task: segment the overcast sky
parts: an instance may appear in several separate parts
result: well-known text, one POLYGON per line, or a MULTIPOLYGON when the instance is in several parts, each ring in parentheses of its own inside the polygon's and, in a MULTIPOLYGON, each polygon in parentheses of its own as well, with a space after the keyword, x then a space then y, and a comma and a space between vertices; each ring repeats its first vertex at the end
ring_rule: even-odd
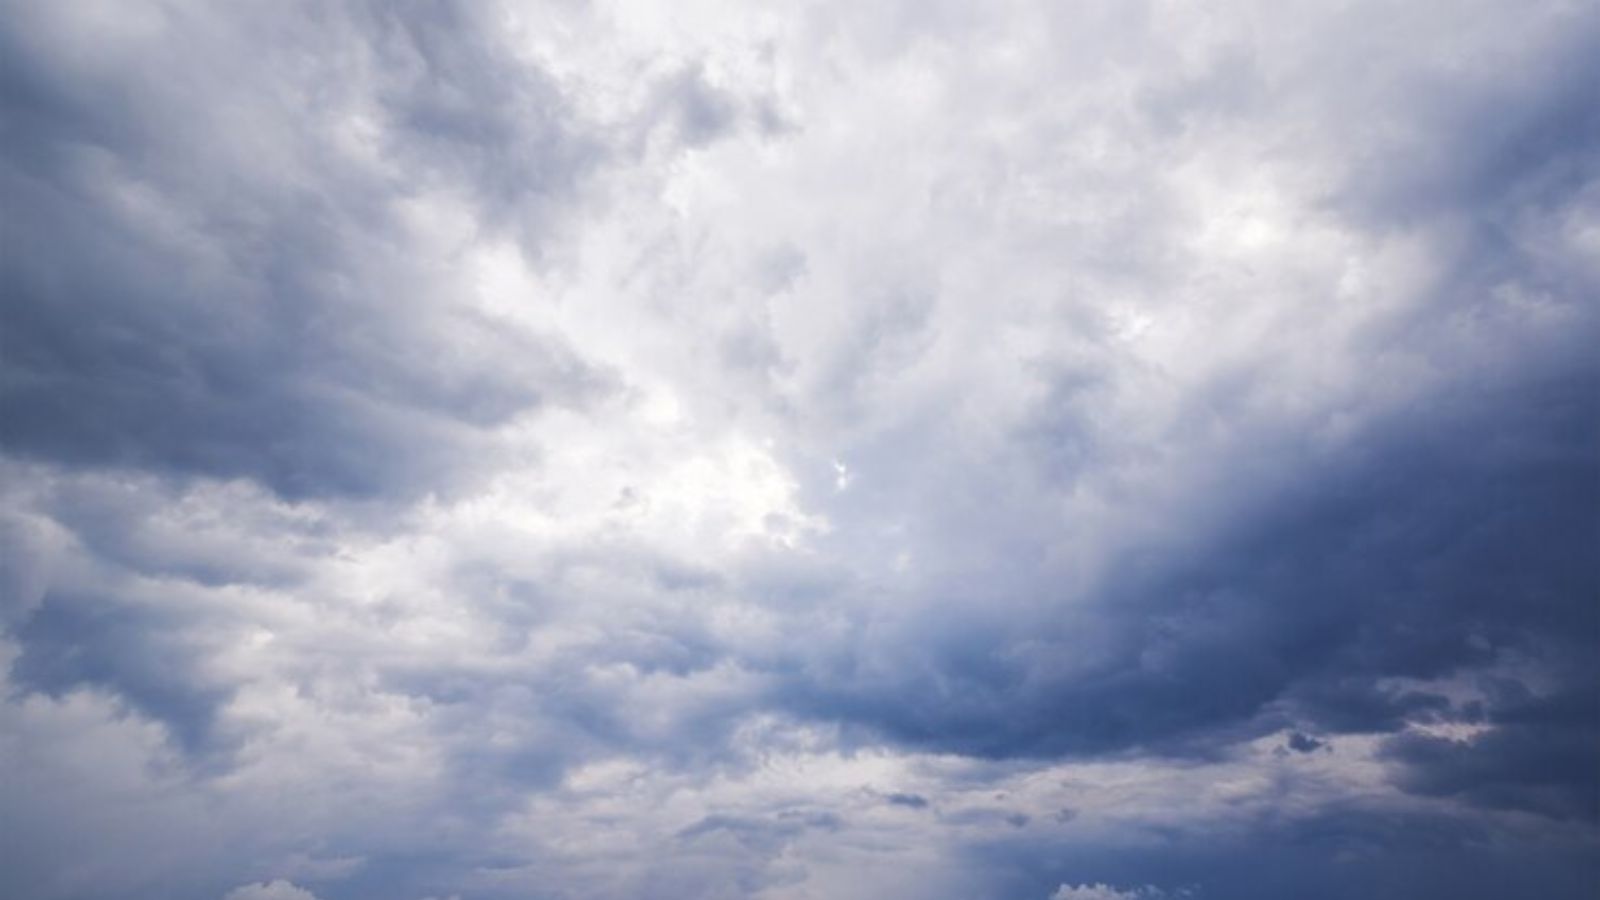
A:
POLYGON ((1585 0, 898 2, 189 2, 185 0, 0 1, 0 893, 16 900, 801 900, 1576 900, 1600 895, 1600 8, 1585 0))

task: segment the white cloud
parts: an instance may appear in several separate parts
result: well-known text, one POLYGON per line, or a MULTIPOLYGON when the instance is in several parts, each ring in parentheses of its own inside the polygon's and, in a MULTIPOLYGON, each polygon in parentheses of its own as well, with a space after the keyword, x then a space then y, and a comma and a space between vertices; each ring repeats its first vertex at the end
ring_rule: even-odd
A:
POLYGON ((261 882, 243 885, 232 889, 224 896, 223 900, 318 900, 314 894, 287 881, 281 880, 274 880, 270 882, 261 882))
POLYGON ((1063 884, 1051 895, 1051 900, 1158 900, 1170 896, 1165 892, 1149 886, 1118 889, 1103 883, 1086 883, 1077 885, 1063 884))

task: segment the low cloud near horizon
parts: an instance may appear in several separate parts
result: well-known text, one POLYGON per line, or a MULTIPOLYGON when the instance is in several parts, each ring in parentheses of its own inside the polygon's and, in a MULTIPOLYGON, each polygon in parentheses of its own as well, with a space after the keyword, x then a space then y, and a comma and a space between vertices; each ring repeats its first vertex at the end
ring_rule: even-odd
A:
POLYGON ((1600 100, 1600 8, 1580 2, 819 2, 769 8, 718 2, 0 3, 0 894, 20 900, 495 900, 499 898, 1145 899, 1590 897, 1600 886, 1600 100))

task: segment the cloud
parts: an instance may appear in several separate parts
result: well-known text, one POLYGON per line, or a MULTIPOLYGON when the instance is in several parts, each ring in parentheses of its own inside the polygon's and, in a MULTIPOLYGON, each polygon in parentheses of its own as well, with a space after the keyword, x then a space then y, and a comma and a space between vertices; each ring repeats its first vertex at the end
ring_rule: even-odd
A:
POLYGON ((283 880, 275 880, 270 882, 261 882, 245 885, 232 889, 224 896, 223 900, 316 900, 315 894, 283 880))
POLYGON ((12 218, 0 278, 8 286, 1 407, 10 452, 64 464, 255 479, 287 496, 403 494, 448 487, 461 475, 464 456, 493 451, 487 431, 522 412, 554 404, 589 402, 608 382, 559 341, 463 304, 450 304, 452 254, 480 228, 515 227, 519 239, 539 241, 544 222, 590 165, 584 142, 538 71, 511 62, 498 37, 466 9, 447 5, 426 23, 381 9, 345 11, 315 23, 290 10, 234 18, 182 4, 141 14, 107 15, 79 28, 69 9, 15 9, 4 40, 11 144, 0 178, 7 208, 26 211, 27 228, 12 218), (274 34, 273 54, 248 51, 258 33, 274 34))
POLYGON ((1572 817, 1600 822, 1600 772, 1593 763, 1592 749, 1600 742, 1600 727, 1593 715, 1597 699, 1593 689, 1575 686, 1555 695, 1530 696, 1525 686, 1513 681, 1506 689, 1513 696, 1494 707, 1487 730, 1461 739, 1409 730, 1386 741, 1384 757, 1401 765, 1399 783, 1408 791, 1430 796, 1459 796, 1483 806, 1528 810, 1562 818, 1572 817))
MULTIPOLYGON (((1443 695, 1422 687, 1400 688, 1392 679, 1441 679, 1512 655, 1535 660, 1562 679, 1585 678, 1584 644, 1594 610, 1585 600, 1589 531, 1583 522, 1595 498, 1579 485, 1594 438, 1581 420, 1581 368, 1552 374, 1551 381, 1440 415, 1418 430, 1419 414, 1369 438, 1360 452, 1387 445, 1373 462, 1360 457, 1299 474, 1293 501, 1267 512, 1231 518, 1238 530, 1217 529, 1197 544, 1139 549, 1128 564, 1111 566, 1099 597, 1052 623, 1046 620, 996 621, 954 613, 952 625, 888 637, 889 647, 861 646, 861 657, 901 654, 882 676, 846 668, 842 677, 807 681, 795 703, 868 722, 907 742, 994 756, 1037 755, 1172 743, 1248 721, 1273 708, 1320 729, 1355 733, 1399 730, 1407 721, 1464 714, 1443 695), (1525 447, 1490 456, 1458 452, 1488 427, 1525 447), (933 691, 922 685, 929 670, 942 674, 933 691), (1507 595, 1529 598, 1523 605, 1502 603, 1507 595)), ((1225 508, 1241 501, 1233 491, 1211 502, 1225 508)))
POLYGON ((341 897, 1150 897, 1585 896, 1595 860, 1596 384, 1600 130, 1589 100, 1600 17, 1573 4, 1310 4, 897 4, 757 11, 735 5, 618 2, 216 10, 195 3, 6 5, 0 46, 0 334, 0 754, 11 776, 0 789, 0 892, 19 897, 133 898, 294 895, 341 897))
POLYGON ((1291 732, 1286 743, 1289 749, 1299 753, 1309 753, 1324 749, 1330 745, 1326 742, 1300 732, 1291 732))
POLYGON ((916 794, 896 792, 886 795, 885 799, 889 804, 914 809, 923 809, 929 806, 929 802, 925 797, 916 794))
POLYGON ((1063 884, 1051 896, 1051 900, 1138 900, 1138 898, 1158 898, 1169 896, 1164 892, 1148 886, 1121 890, 1102 883, 1074 885, 1063 884))

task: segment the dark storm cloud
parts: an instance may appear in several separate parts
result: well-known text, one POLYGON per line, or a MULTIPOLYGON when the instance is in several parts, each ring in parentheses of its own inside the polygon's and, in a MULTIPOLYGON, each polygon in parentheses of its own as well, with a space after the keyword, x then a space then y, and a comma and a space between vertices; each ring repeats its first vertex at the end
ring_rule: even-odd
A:
POLYGON ((1555 817, 1600 822, 1600 768, 1596 762, 1596 749, 1600 744, 1600 681, 1590 670, 1552 695, 1533 698, 1521 684, 1514 681, 1488 718, 1489 729, 1466 740, 1412 733, 1393 736, 1382 749, 1385 757, 1400 764, 1399 784, 1406 790, 1428 796, 1459 797, 1475 805, 1491 808, 1529 810, 1555 817))
MULTIPOLYGON (((1340 103, 1384 102, 1418 108, 1399 137, 1375 139, 1350 164, 1334 197, 1352 223, 1378 234, 1433 228, 1457 236, 1440 244, 1450 272, 1412 316, 1398 317, 1364 337, 1375 357, 1388 346, 1427 348, 1442 323, 1504 322, 1507 335, 1519 326, 1500 298, 1505 290, 1542 295, 1571 319, 1567 336, 1552 342, 1511 344, 1511 358, 1441 359, 1435 364, 1456 374, 1399 414, 1374 422, 1337 455, 1314 453, 1302 436, 1264 431, 1209 485, 1184 544, 1156 543, 1123 553, 1088 605, 1062 606, 1051 619, 1017 621, 957 602, 944 622, 918 621, 826 657, 794 662, 783 702, 806 713, 861 724, 909 745, 1001 758, 1144 750, 1203 754, 1259 731, 1294 726, 1316 733, 1397 733, 1409 723, 1473 721, 1482 711, 1419 683, 1465 675, 1487 677, 1498 666, 1528 662, 1552 683, 1548 696, 1489 709, 1489 732, 1466 743, 1406 734, 1388 745, 1397 783, 1406 790, 1558 815, 1593 815, 1596 704, 1572 702, 1600 680, 1592 649, 1600 626, 1595 549, 1600 538, 1600 436, 1594 408, 1600 373, 1590 350, 1600 334, 1594 303, 1600 284, 1575 256, 1554 251, 1547 227, 1528 223, 1587 214, 1600 170, 1600 108, 1591 89, 1595 19, 1584 16, 1529 72, 1459 84, 1385 82, 1352 88, 1340 103), (1549 713, 1511 725, 1524 705, 1549 713)), ((1030 426, 1026 436, 1048 477, 1066 482, 1101 459, 1075 397, 1102 384, 1093 368, 1065 376, 1061 414, 1030 426)), ((1024 547, 1006 560, 1032 575, 996 571, 994 584, 961 587, 995 597, 988 610, 1023 608, 1010 595, 1051 595, 1050 571, 1030 568, 1024 547)), ((1197 412, 1212 416, 1265 383, 1256 373, 1200 397, 1197 412)), ((985 484, 983 473, 950 472, 941 494, 959 497, 962 481, 985 484)), ((1320 745, 1297 733, 1302 751, 1320 745)))
POLYGON ((1287 748, 1299 753, 1310 753, 1327 748, 1328 743, 1301 732, 1292 732, 1287 739, 1287 748))
POLYGON ((1492 900, 1507 896, 1584 897, 1600 877, 1600 865, 1586 840, 1548 835, 1503 835, 1454 816, 1332 807, 1306 817, 1233 823, 1227 831, 1177 829, 1137 841, 1075 845, 1058 842, 999 841, 972 849, 996 877, 1002 895, 1048 897, 1057 884, 1151 885, 1165 896, 1266 900, 1290 896, 1332 900, 1355 897, 1411 898, 1415 900, 1492 900))
POLYGON ((464 6, 430 5, 407 16, 388 4, 309 15, 277 8, 227 20, 204 9, 128 9, 129 22, 82 29, 57 7, 16 4, 0 26, 0 89, 7 154, 0 168, 0 202, 5 208, 0 275, 6 327, 0 334, 0 437, 9 452, 64 463, 256 479, 287 495, 410 493, 451 480, 482 429, 539 404, 575 402, 600 390, 606 380, 558 342, 441 304, 471 288, 445 259, 418 257, 402 209, 432 189, 467 196, 487 229, 501 222, 529 243, 543 235, 547 216, 567 200, 592 159, 554 88, 508 54, 464 6))
POLYGON ((64 595, 57 593, 16 632, 24 650, 11 669, 10 677, 16 688, 59 696, 84 685, 110 689, 134 710, 164 725, 182 749, 197 759, 209 750, 217 708, 228 699, 229 691, 199 677, 199 663, 206 651, 195 635, 194 624, 176 611, 140 609, 105 597, 64 595))
MULTIPOLYGON (((1087 611, 1064 611, 1059 622, 967 623, 959 630, 927 629, 922 642, 863 647, 860 652, 897 654, 889 671, 910 676, 873 686, 867 677, 802 683, 800 705, 810 713, 863 722, 909 744, 996 757, 1108 752, 1137 746, 1186 754, 1238 736, 1235 725, 1298 722, 1320 732, 1391 732, 1411 721, 1467 720, 1474 714, 1435 691, 1398 686, 1393 678, 1434 679, 1487 669, 1498 660, 1531 658, 1567 692, 1597 677, 1590 647, 1600 621, 1594 598, 1595 512, 1600 506, 1594 466, 1600 446, 1591 402, 1596 366, 1580 355, 1515 385, 1471 387, 1393 421, 1335 464, 1295 469, 1293 483, 1275 487, 1269 504, 1239 499, 1250 483, 1219 486, 1218 504, 1235 505, 1230 527, 1187 547, 1146 548, 1112 571, 1100 600, 1087 611), (1052 679, 1048 662, 1077 656, 1099 661, 1052 679)), ((1562 766, 1539 775, 1575 804, 1592 787, 1593 767, 1562 766)), ((1594 709, 1572 702, 1551 710, 1577 738, 1592 734, 1594 709)), ((1394 757, 1426 767, 1426 745, 1403 744, 1394 757)), ((1426 775, 1403 775, 1402 785, 1433 785, 1426 775)))
MULTIPOLYGON (((1517 89, 1537 98, 1495 132, 1494 162, 1469 163, 1443 187, 1436 168, 1398 162, 1370 210, 1392 209, 1376 228, 1409 228, 1421 217, 1469 217, 1468 240, 1452 245, 1457 270, 1425 305, 1430 321, 1402 320, 1372 340, 1425 345, 1434 320, 1505 316, 1491 297, 1504 286, 1550 294, 1575 319, 1568 340, 1514 350, 1541 358, 1470 363, 1435 396, 1370 431, 1338 457, 1315 459, 1293 435, 1269 434, 1213 486, 1203 519, 1222 526, 1189 546, 1151 546, 1126 555, 1089 611, 1063 610, 1059 622, 1016 624, 982 617, 953 629, 925 626, 860 653, 895 655, 890 671, 919 674, 875 686, 846 654, 797 688, 801 709, 870 725, 911 744, 992 756, 1101 752, 1141 745, 1188 753, 1242 723, 1301 723, 1320 732, 1391 732, 1412 721, 1467 719, 1473 714, 1437 692, 1396 685, 1393 678, 1433 679, 1482 670, 1508 658, 1533 659, 1556 680, 1558 695, 1596 681, 1591 645, 1599 627, 1593 561, 1600 496, 1594 398, 1600 374, 1586 347, 1600 332, 1593 314, 1594 276, 1549 252, 1542 233, 1516 235, 1519 221, 1586 200, 1576 189, 1596 179, 1596 106, 1583 90, 1552 74, 1548 91, 1519 82, 1517 89), (1056 677, 1039 657, 1101 659, 1056 677), (1425 179, 1431 201, 1413 199, 1425 179)), ((1401 772, 1400 784, 1430 793, 1466 792, 1456 780, 1522 742, 1498 725, 1478 750, 1420 738, 1396 743, 1391 758, 1441 773, 1401 772)), ((1030 430, 1046 471, 1061 479, 1095 460, 1080 421, 1030 430)), ((1530 800, 1521 806, 1545 811, 1588 807, 1595 767, 1560 765, 1537 777, 1563 800, 1530 800)), ((1451 146, 1479 134, 1490 103, 1480 98, 1426 136, 1430 145, 1451 146)), ((1566 705, 1567 720, 1544 738, 1594 751, 1594 708, 1566 705)), ((1047 582, 1018 585, 1014 573, 996 582, 993 592, 1050 591, 1047 582)), ((1559 73, 1581 64, 1563 47, 1550 67, 1559 73)), ((1092 375, 1070 375, 1070 394, 1098 383, 1092 375)), ((1209 401, 1224 406, 1233 386, 1209 401)), ((1501 802, 1520 805, 1508 789, 1501 802)))

